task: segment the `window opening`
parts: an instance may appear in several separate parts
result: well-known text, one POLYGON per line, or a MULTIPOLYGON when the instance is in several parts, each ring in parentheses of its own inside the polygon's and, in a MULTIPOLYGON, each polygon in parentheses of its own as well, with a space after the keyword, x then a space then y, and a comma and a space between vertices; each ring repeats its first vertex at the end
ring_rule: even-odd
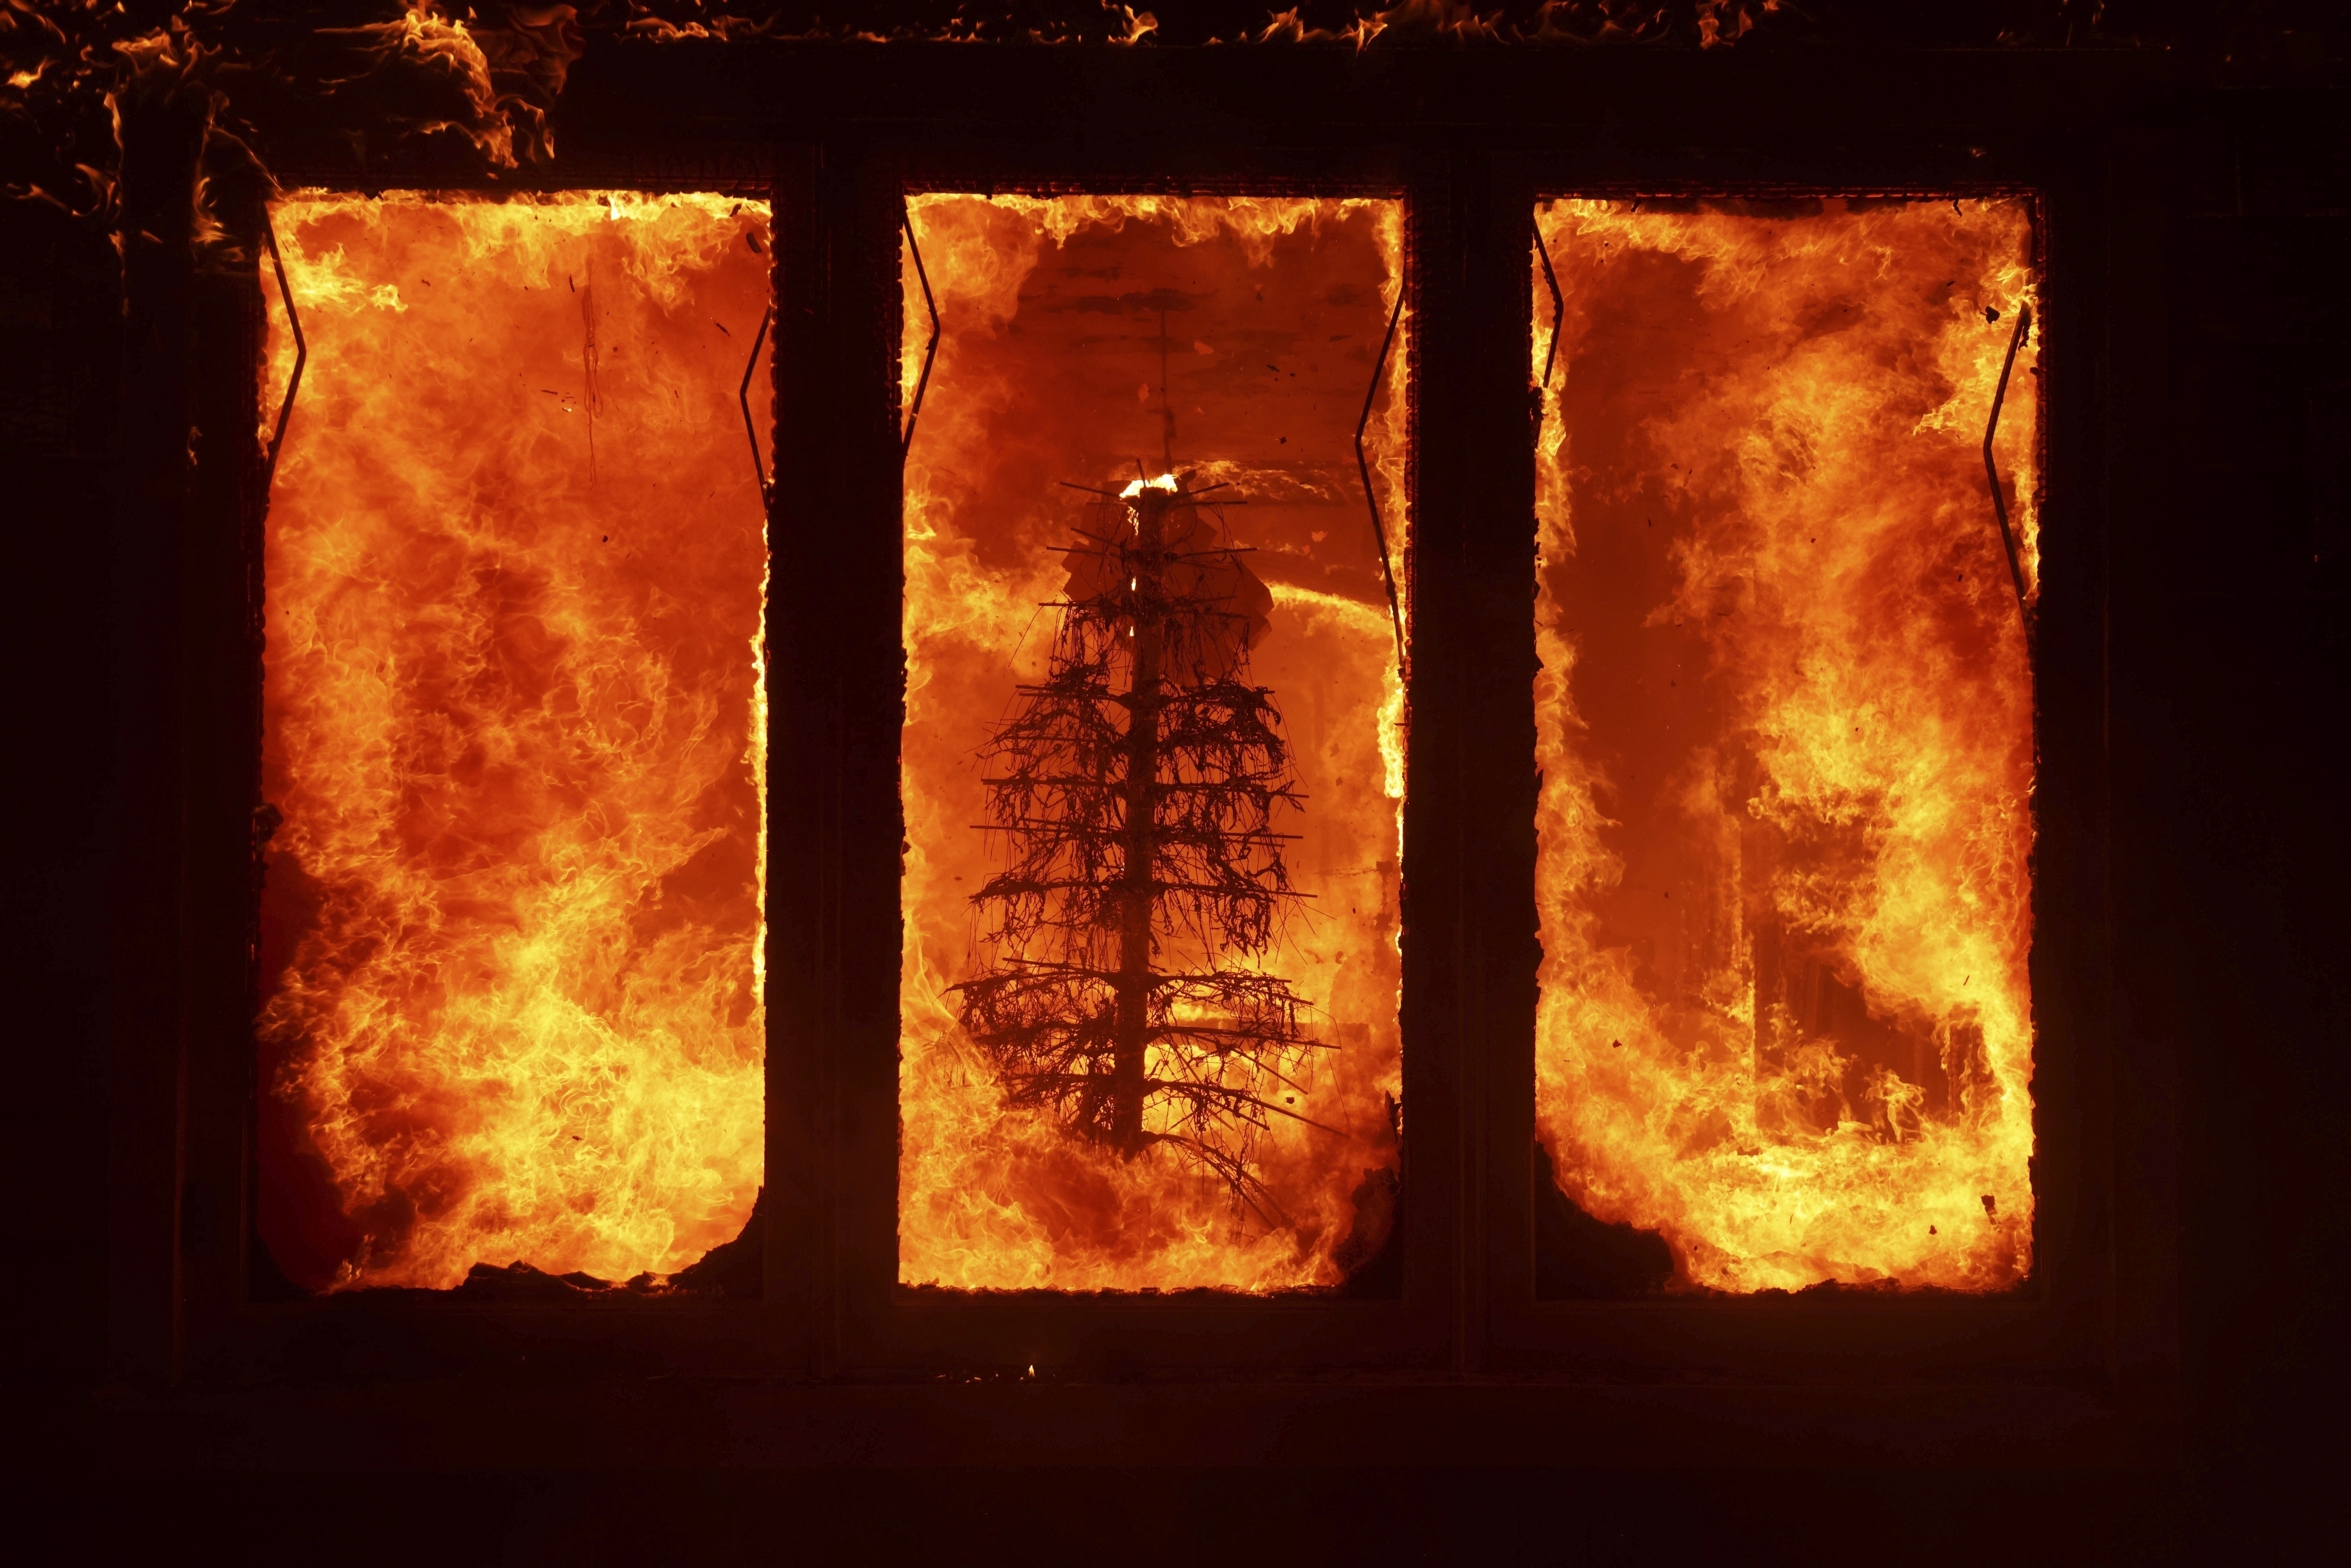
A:
MULTIPOLYGON (((455 1286, 477 1264, 655 1284, 744 1228, 762 1173, 765 511, 744 422, 767 429, 770 388, 744 379, 769 298, 766 204, 715 195, 582 193, 508 199, 302 192, 273 204, 271 219, 308 350, 274 482, 266 533, 265 822, 271 830, 263 902, 259 1230, 278 1270, 298 1287, 455 1286)), ((273 390, 288 381, 297 350, 275 306, 267 350, 273 390)))
POLYGON ((900 774, 904 812, 899 1278, 958 1288, 1280 1290, 1366 1278, 1393 1235, 1399 1181, 1398 904, 1405 593, 1393 601, 1381 552, 1404 587, 1406 372, 1400 204, 1389 200, 924 194, 908 201, 904 372, 907 402, 929 369, 905 467, 907 708, 900 774))
POLYGON ((1541 981, 1536 1070, 1541 1184, 1540 1291, 1563 1296, 1875 1285, 1994 1291, 2017 1283, 2031 1265, 2033 1031, 2029 972, 2034 745, 2028 608, 2037 587, 2038 318, 2029 204, 2020 200, 1695 202, 1561 200, 1539 207, 1533 374, 1550 370, 1538 455, 1541 981))

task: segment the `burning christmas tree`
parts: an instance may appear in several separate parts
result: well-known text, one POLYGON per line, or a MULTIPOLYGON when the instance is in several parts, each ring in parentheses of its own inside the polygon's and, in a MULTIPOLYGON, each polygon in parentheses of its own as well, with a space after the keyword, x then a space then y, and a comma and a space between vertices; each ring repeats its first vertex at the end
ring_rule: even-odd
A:
POLYGON ((1304 1120, 1282 1105, 1316 1041, 1303 1021, 1311 1008, 1285 981, 1253 966, 1274 947, 1294 900, 1274 815, 1300 806, 1280 716, 1270 691, 1248 682, 1248 651, 1265 632, 1271 600, 1180 477, 1137 480, 1095 507, 1069 553, 1070 579, 1045 681, 1020 688, 1017 711, 988 742, 987 827, 1008 841, 1008 864, 974 898, 992 916, 987 971, 959 985, 963 1027, 991 1058, 1010 1099, 1128 1158, 1164 1147, 1214 1172, 1251 1208, 1270 1217, 1270 1197, 1252 1169, 1256 1140, 1275 1115, 1304 1120))

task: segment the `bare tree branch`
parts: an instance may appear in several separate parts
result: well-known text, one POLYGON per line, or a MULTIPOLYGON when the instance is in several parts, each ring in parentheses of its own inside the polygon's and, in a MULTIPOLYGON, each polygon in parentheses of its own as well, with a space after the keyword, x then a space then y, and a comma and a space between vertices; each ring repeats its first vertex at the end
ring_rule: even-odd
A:
POLYGON ((987 832, 1002 836, 1006 862, 973 898, 988 915, 987 967, 957 986, 963 1026, 993 1061, 1009 1098, 1130 1157, 1163 1148, 1218 1176, 1248 1210, 1276 1223, 1280 1214, 1253 1167, 1257 1140, 1274 1116, 1320 1126, 1272 1097, 1303 1092, 1301 1069, 1329 1045, 1311 1031, 1311 1006, 1281 978, 1239 962, 1270 954, 1301 894, 1290 884, 1275 814, 1302 808, 1273 693, 1247 682, 1247 653, 1270 597, 1184 490, 1148 489, 1102 505, 1068 550, 1071 578, 1043 681, 1019 687, 1019 706, 987 745, 987 832))

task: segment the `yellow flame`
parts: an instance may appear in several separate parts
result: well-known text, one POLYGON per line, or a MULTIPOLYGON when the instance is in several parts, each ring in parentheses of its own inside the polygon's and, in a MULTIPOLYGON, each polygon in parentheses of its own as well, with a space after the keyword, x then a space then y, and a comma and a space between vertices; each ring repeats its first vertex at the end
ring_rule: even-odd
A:
MULTIPOLYGON (((358 1242, 341 1282, 448 1286, 477 1260, 618 1276, 674 1270, 740 1229, 763 1170, 764 518, 733 394, 767 292, 763 204, 701 195, 580 194, 506 202, 303 193, 276 204, 275 223, 310 352, 269 512, 266 779, 286 821, 272 846, 271 897, 302 930, 262 1027, 286 1064, 271 1090, 298 1110, 358 1242)), ((272 315, 272 375, 290 372, 293 344, 272 315)))
MULTIPOLYGON (((2032 302, 2029 211, 2019 202, 1844 204, 1782 217, 1576 200, 1546 205, 1538 221, 1567 301, 1537 458, 1542 593, 1538 604, 1541 986, 1538 1049, 1539 1125, 1570 1195, 1596 1216, 1663 1231, 1686 1284, 1731 1291, 1880 1281, 1979 1291, 2011 1285, 2030 1266, 2032 1034, 2029 976, 2032 693, 2025 639, 1977 451, 2018 306, 2032 302), (1623 570, 1630 549, 1658 575, 1625 583, 1648 619, 1615 658, 1656 657, 1646 722, 1695 724, 1666 776, 1619 777, 1633 719, 1587 717, 1583 693, 1625 673, 1588 664, 1584 571, 1623 570), (1850 998, 1835 1029, 1758 989, 1784 947, 1821 997, 1850 998), (1636 952, 1625 912, 1633 897, 1683 900, 1673 920, 1644 915, 1662 949, 1636 952), (1907 1061, 1865 1063, 1861 1036, 1912 1041, 1907 1061), (1656 887, 1656 866, 1704 867, 1656 887)), ((1998 438, 2026 583, 2037 582, 2037 340, 2020 352, 1998 438)), ((1540 272, 1531 365, 1540 376, 1552 324, 1540 272)))

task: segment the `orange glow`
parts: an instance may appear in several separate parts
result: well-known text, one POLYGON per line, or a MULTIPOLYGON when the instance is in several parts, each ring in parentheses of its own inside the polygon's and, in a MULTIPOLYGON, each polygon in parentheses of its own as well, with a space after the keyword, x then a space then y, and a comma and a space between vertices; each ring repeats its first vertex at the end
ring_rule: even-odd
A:
MULTIPOLYGON (((935 194, 913 197, 910 211, 945 329, 905 475, 907 706, 900 771, 904 814, 899 1253, 902 1281, 970 1288, 1121 1289, 1220 1286, 1260 1291, 1337 1282, 1385 1237, 1397 1153, 1392 1102, 1399 1088, 1397 906, 1404 712, 1394 630, 1351 443, 1402 279, 1402 210, 1394 201, 1080 196, 1046 199, 935 194), (1316 1050, 1292 1107, 1318 1127, 1277 1119, 1255 1144, 1254 1165, 1280 1218, 1248 1214, 1224 1184, 1154 1146, 1128 1159, 1006 1099, 990 1061, 961 1029, 953 986, 980 972, 983 923, 970 898, 1004 864, 1001 835, 986 834, 985 744, 1045 666, 1072 563, 1064 554, 1095 497, 1059 486, 1062 481, 1112 490, 1172 471, 1245 501, 1215 525, 1270 591, 1270 628, 1249 654, 1249 681, 1270 689, 1284 720, 1304 807, 1280 819, 1291 881, 1311 897, 1257 968, 1284 977, 1312 1007, 1316 1050)), ((1402 585, 1408 330, 1400 330, 1366 442, 1402 585)), ((911 402, 929 324, 910 257, 905 268, 904 386, 911 402)))
MULTIPOLYGON (((717 197, 583 193, 503 200, 301 193, 271 209, 309 353, 267 516, 265 792, 284 817, 270 848, 265 920, 263 1233, 286 1272, 309 1286, 452 1286, 478 1260, 617 1278, 675 1270, 741 1230, 763 1172, 764 514, 736 395, 768 295, 765 205, 717 197)), ((271 414, 294 352, 272 297, 271 414)))
MULTIPOLYGON (((2034 304, 2030 210, 2021 201, 1832 202, 1781 205, 1560 201, 1538 214, 1565 303, 1539 452, 1541 997, 1538 1044, 1538 1125, 1567 1194, 1597 1218, 1663 1232, 1677 1261, 1674 1287, 1743 1291, 1835 1281, 1991 1291, 2015 1284, 2031 1265, 2033 1030, 2028 972, 2034 699, 2023 623, 1979 451, 2019 307, 2034 304)), ((2038 320, 2009 382, 1996 447, 2027 585, 2036 582, 2038 320)), ((1533 364, 1540 377, 1553 314, 1538 260, 1533 364)))

